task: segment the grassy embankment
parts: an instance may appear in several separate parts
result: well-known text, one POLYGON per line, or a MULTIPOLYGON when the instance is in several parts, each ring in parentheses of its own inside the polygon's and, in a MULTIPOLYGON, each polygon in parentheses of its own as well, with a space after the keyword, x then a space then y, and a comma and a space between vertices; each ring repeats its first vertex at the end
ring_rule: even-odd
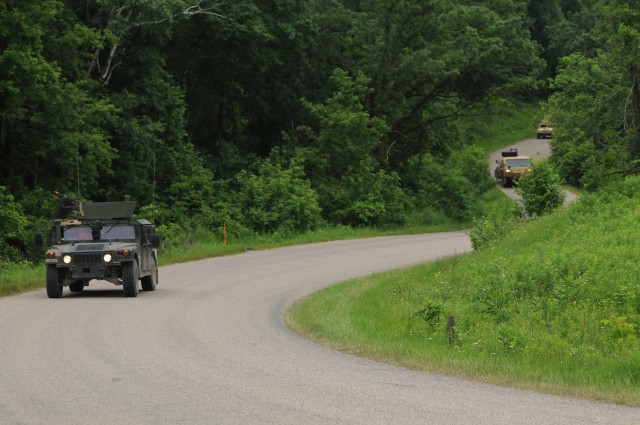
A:
POLYGON ((287 314, 287 321, 293 329, 311 339, 346 352, 419 370, 448 374, 497 384, 631 405, 640 407, 640 282, 640 177, 634 177, 598 193, 583 195, 581 201, 551 215, 522 223, 510 232, 478 251, 457 258, 353 280, 319 292, 299 302, 287 314), (451 316, 456 323, 450 332, 448 324, 451 316))
MULTIPOLYGON (((386 229, 366 228, 355 229, 347 227, 325 228, 299 235, 259 235, 241 240, 229 235, 228 245, 224 245, 219 231, 211 232, 196 230, 187 239, 189 243, 177 246, 173 245, 168 250, 166 243, 160 250, 160 264, 164 265, 238 253, 251 249, 265 249, 274 247, 334 240, 400 234, 423 233, 469 228, 470 223, 460 223, 438 216, 430 218, 430 224, 426 225, 420 222, 423 217, 416 217, 415 223, 399 228, 386 229)), ((509 114, 493 118, 476 118, 467 120, 464 124, 468 133, 474 137, 471 142, 481 147, 488 154, 495 149, 533 136, 535 123, 540 110, 533 104, 512 109, 509 114)), ((45 271, 42 263, 34 264, 25 262, 21 264, 0 263, 0 296, 9 295, 43 288, 45 271)), ((480 211, 492 208, 497 203, 508 202, 496 191, 490 191, 485 197, 480 207, 480 211)))

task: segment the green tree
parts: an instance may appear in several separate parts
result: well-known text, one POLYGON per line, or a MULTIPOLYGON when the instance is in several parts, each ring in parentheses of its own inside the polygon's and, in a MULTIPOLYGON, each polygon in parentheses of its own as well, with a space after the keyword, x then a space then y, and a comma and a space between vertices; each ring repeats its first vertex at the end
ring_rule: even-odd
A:
POLYGON ((549 110, 555 125, 552 145, 554 150, 553 160, 562 176, 567 182, 593 190, 612 177, 635 172, 635 164, 640 158, 640 12, 635 1, 618 0, 585 2, 585 12, 594 24, 591 33, 598 49, 577 52, 563 59, 561 69, 551 86, 555 91, 549 101, 549 110))
POLYGON ((410 189, 418 209, 434 210, 457 220, 469 220, 476 212, 481 195, 491 188, 493 184, 486 169, 486 160, 480 149, 472 146, 468 146, 453 154, 443 162, 430 154, 419 155, 412 158, 408 161, 407 174, 411 183, 410 189))
POLYGON ((396 173, 385 171, 375 158, 389 129, 385 120, 379 117, 373 117, 365 110, 364 103, 369 90, 367 78, 361 73, 351 76, 344 70, 336 69, 333 74, 332 79, 335 89, 331 97, 323 104, 306 103, 312 114, 318 118, 317 132, 311 135, 313 146, 305 151, 307 172, 317 189, 324 217, 331 222, 357 225, 381 224, 402 222, 408 201, 400 186, 400 179, 396 173))
POLYGON ((269 233, 280 232, 287 233, 301 232, 313 229, 321 222, 320 209, 317 196, 310 183, 305 177, 302 166, 294 162, 285 168, 278 163, 271 160, 265 160, 260 163, 256 173, 241 171, 237 177, 239 190, 236 196, 245 226, 260 233, 269 233))
POLYGON ((109 169, 115 154, 109 143, 105 126, 112 116, 113 109, 109 103, 92 94, 92 90, 85 80, 72 81, 65 77, 77 76, 77 70, 63 71, 59 64, 75 64, 72 53, 66 53, 62 47, 73 40, 77 45, 91 44, 91 34, 81 25, 71 25, 68 11, 61 2, 50 0, 36 0, 32 2, 6 1, 0 5, 0 99, 0 182, 10 188, 13 193, 20 195, 40 185, 67 191, 71 189, 86 193, 94 190, 100 185, 99 176, 109 169), (77 178, 82 174, 82 182, 77 178))
POLYGON ((438 0, 400 1, 385 0, 376 2, 352 2, 359 12, 354 23, 351 49, 357 67, 370 77, 372 91, 368 94, 367 108, 373 116, 384 117, 391 128, 379 152, 380 159, 388 162, 401 174, 409 158, 427 152, 442 157, 459 147, 452 119, 467 114, 476 114, 480 108, 530 89, 537 82, 536 78, 544 64, 538 57, 539 47, 531 41, 526 20, 526 6, 524 2, 499 0, 480 2, 438 0))
POLYGON ((299 122, 301 115, 308 116, 300 101, 311 87, 323 83, 307 75, 320 75, 309 66, 307 57, 313 50, 315 28, 311 19, 308 2, 289 0, 273 2, 238 1, 221 3, 220 11, 226 19, 203 14, 181 22, 176 26, 174 38, 168 47, 168 68, 185 90, 185 97, 188 107, 187 120, 189 140, 204 154, 218 177, 231 178, 240 170, 249 167, 256 158, 265 158, 279 142, 281 132, 299 122))
POLYGON ((524 208, 528 215, 532 216, 541 215, 551 212, 563 205, 566 196, 561 186, 561 178, 553 166, 546 161, 540 161, 533 165, 531 173, 521 176, 515 189, 517 193, 521 196, 524 208))
POLYGON ((23 259, 24 253, 20 248, 24 249, 27 242, 25 239, 28 221, 20 205, 16 203, 13 196, 11 195, 6 187, 0 186, 0 204, 3 206, 0 209, 0 262, 17 261, 23 259))

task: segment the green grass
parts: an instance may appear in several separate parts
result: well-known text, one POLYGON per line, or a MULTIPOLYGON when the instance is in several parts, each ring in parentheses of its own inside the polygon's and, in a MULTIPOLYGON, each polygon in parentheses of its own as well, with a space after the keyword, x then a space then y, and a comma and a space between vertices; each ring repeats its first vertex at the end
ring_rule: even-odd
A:
POLYGON ((329 288, 297 303, 287 313, 287 321, 293 329, 309 338, 343 351, 419 370, 438 372, 492 383, 636 406, 640 406, 640 288, 640 228, 637 224, 640 217, 640 178, 632 178, 599 194, 585 195, 581 201, 552 215, 526 222, 482 250, 457 258, 367 277, 329 288), (451 341, 447 326, 449 317, 456 319, 455 334, 451 341))
POLYGON ((0 296, 6 296, 43 288, 45 271, 44 264, 36 265, 26 262, 18 264, 0 262, 0 296))

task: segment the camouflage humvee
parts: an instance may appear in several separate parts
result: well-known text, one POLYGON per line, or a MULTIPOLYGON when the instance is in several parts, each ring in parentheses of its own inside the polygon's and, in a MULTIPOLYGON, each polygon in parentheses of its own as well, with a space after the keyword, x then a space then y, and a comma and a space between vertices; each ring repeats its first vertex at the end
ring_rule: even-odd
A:
POLYGON ((551 123, 545 120, 543 120, 538 124, 537 131, 537 139, 548 138, 546 137, 551 138, 552 137, 553 129, 551 123))
MULTIPOLYGON (((92 279, 105 280, 117 285, 122 285, 126 297, 136 297, 138 293, 138 279, 144 291, 154 291, 158 282, 158 273, 157 250, 160 244, 159 236, 155 233, 155 228, 148 220, 132 218, 136 203, 126 197, 124 202, 81 202, 56 192, 60 198, 54 212, 54 222, 47 235, 48 248, 45 255, 46 271, 46 290, 49 298, 58 298, 62 296, 64 286, 68 286, 71 292, 82 292, 92 279)), ((36 245, 43 246, 42 235, 36 235, 36 245)))
POLYGON ((514 181, 518 180, 521 175, 531 172, 531 157, 527 156, 519 156, 517 149, 512 149, 509 151, 503 151, 501 160, 496 160, 497 166, 495 169, 494 174, 495 178, 501 181, 501 184, 505 187, 510 187, 514 181))

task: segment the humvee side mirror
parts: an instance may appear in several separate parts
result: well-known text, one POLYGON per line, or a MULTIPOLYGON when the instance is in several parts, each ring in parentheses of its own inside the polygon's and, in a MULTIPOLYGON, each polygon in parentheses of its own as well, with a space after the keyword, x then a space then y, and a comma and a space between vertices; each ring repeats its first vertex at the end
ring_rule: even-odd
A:
POLYGON ((42 247, 43 245, 43 238, 41 234, 36 234, 35 237, 35 246, 38 247, 42 247))
POLYGON ((499 162, 499 160, 496 159, 495 162, 497 165, 499 162))
POLYGON ((151 247, 154 248, 159 248, 160 246, 160 238, 158 235, 154 234, 152 235, 150 235, 150 239, 151 247))

